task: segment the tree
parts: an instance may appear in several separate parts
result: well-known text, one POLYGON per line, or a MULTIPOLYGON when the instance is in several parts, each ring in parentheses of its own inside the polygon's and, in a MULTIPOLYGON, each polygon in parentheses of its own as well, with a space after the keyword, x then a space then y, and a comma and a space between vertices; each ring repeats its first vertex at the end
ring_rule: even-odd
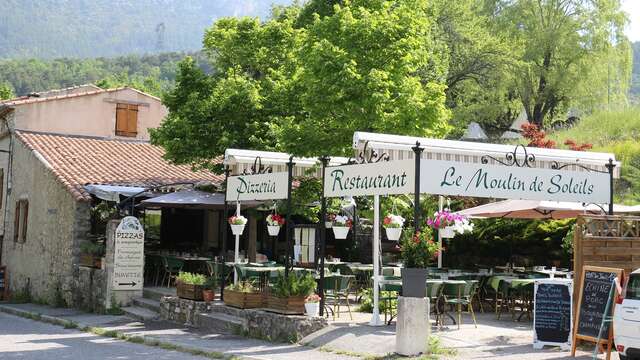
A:
POLYGON ((0 82, 0 100, 11 99, 15 97, 14 93, 13 88, 10 83, 6 82, 0 82))
MULTIPOLYGON (((590 75, 597 69, 601 69, 603 58, 615 57, 624 59, 615 63, 622 67, 621 73, 628 74, 630 53, 627 39, 622 32, 627 19, 620 8, 619 0, 513 0, 494 1, 499 27, 509 38, 516 48, 516 61, 513 66, 515 85, 530 122, 540 126, 544 125, 545 120, 551 120, 572 105, 576 104, 580 99, 581 92, 592 92, 603 84, 594 83, 590 75), (612 53, 612 47, 619 50, 612 53)), ((626 86, 619 86, 620 95, 624 97, 626 86)), ((604 84, 605 88, 611 89, 608 84, 604 84)))
POLYGON ((309 21, 307 6, 315 6, 319 1, 311 1, 302 8, 296 5, 276 9, 268 22, 249 18, 226 18, 218 20, 205 34, 204 49, 211 59, 215 71, 208 76, 185 61, 181 66, 176 87, 164 98, 171 114, 158 130, 152 132, 152 141, 165 147, 169 159, 176 162, 208 167, 227 147, 235 147, 286 151, 299 155, 325 154, 336 155, 351 153, 351 135, 357 130, 386 132, 423 136, 443 136, 448 130, 449 111, 445 107, 445 86, 440 80, 446 75, 446 62, 434 48, 426 0, 403 0, 392 2, 381 0, 352 0, 336 4, 324 16, 316 15, 309 21))

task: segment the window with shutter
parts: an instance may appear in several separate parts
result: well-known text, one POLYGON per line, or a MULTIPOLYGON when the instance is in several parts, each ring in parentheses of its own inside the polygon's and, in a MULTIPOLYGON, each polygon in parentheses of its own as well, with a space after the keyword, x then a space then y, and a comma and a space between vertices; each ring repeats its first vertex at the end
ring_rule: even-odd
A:
POLYGON ((116 135, 120 136, 135 137, 137 134, 138 106, 129 104, 122 104, 118 103, 116 107, 116 135))
POLYGON ((14 241, 18 242, 20 231, 19 232, 20 223, 20 201, 17 201, 16 203, 14 225, 14 241))
POLYGON ((22 233, 21 240, 23 243, 26 242, 27 236, 28 213, 29 211, 29 204, 28 200, 23 200, 22 204, 23 206, 22 218, 21 233, 22 233))
POLYGON ((4 169, 0 168, 0 208, 4 207, 3 206, 4 194, 4 169))

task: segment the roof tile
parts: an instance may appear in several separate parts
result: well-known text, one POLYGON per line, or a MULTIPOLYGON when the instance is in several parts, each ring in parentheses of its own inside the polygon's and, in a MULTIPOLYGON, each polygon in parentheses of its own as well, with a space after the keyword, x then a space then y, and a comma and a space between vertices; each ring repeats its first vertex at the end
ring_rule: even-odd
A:
POLYGON ((60 135, 20 131, 16 131, 18 138, 30 149, 40 154, 49 164, 53 173, 60 181, 74 196, 78 200, 88 201, 91 197, 83 185, 92 184, 126 185, 133 186, 152 186, 180 182, 193 182, 208 181, 218 184, 223 181, 223 176, 206 171, 193 171, 188 165, 174 165, 163 159, 164 150, 147 142, 117 140, 60 135))

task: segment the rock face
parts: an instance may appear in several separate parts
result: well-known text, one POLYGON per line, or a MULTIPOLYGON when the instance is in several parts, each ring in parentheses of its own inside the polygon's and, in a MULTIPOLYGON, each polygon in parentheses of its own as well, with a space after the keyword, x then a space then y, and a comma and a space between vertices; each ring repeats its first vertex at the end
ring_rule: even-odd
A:
POLYGON ((329 325, 326 318, 301 316, 284 315, 257 309, 239 309, 227 306, 222 303, 208 303, 183 299, 176 297, 163 297, 161 300, 160 315, 162 319, 217 332, 222 331, 235 333, 276 342, 294 342, 329 325))

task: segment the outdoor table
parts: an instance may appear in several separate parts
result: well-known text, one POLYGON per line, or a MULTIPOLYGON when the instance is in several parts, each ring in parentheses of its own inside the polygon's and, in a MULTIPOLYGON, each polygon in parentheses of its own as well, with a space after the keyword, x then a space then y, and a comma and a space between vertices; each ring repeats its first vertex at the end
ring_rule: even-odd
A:
POLYGON ((568 277, 570 273, 569 271, 555 270, 549 270, 543 269, 545 270, 534 270, 534 272, 548 275, 550 278, 554 278, 555 276, 559 276, 568 277))
MULTIPOLYGON (((520 321, 522 317, 526 314, 530 317, 530 313, 532 309, 529 307, 531 299, 528 299, 526 295, 523 290, 525 286, 533 284, 537 279, 518 279, 511 278, 502 280, 509 285, 509 289, 515 293, 517 293, 521 296, 520 300, 524 303, 521 307, 521 312, 516 321, 520 321), (527 304, 525 310, 525 303, 527 304)), ((515 318, 515 313, 512 313, 514 318, 515 318)))
POLYGON ((245 277, 255 276, 259 278, 259 290, 265 290, 269 283, 269 278, 273 272, 284 271, 284 267, 280 266, 268 266, 244 266, 241 264, 239 264, 242 271, 245 275, 245 277))
POLYGON ((207 272, 206 265, 206 261, 210 261, 213 259, 208 257, 192 256, 174 256, 174 258, 181 260, 185 262, 185 270, 188 271, 206 274, 207 272))

